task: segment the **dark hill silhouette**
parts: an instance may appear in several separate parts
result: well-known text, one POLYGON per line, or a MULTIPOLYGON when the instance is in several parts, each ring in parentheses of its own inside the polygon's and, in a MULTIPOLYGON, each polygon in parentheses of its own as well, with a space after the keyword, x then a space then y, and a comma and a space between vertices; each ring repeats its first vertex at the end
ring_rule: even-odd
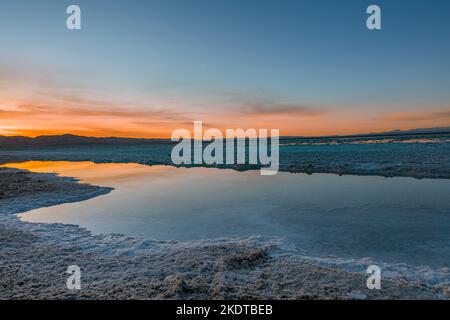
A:
POLYGON ((157 144, 169 142, 171 140, 165 139, 140 139, 130 138, 108 137, 89 137, 67 134, 63 135, 46 135, 33 138, 20 136, 0 136, 0 147, 22 147, 31 146, 35 147, 46 146, 65 146, 88 145, 103 145, 126 144, 157 144))
MULTIPOLYGON (((97 145, 108 145, 123 144, 133 145, 152 144, 164 144, 171 143, 170 139, 156 139, 134 138, 106 137, 89 137, 66 134, 64 135, 47 135, 39 136, 34 138, 21 136, 0 136, 0 147, 34 147, 57 146, 97 145)), ((397 130, 385 132, 363 134, 344 136, 307 137, 281 137, 281 139, 303 139, 340 138, 385 136, 406 135, 416 135, 435 134, 450 133, 450 127, 441 127, 437 128, 423 128, 407 130, 397 130)))

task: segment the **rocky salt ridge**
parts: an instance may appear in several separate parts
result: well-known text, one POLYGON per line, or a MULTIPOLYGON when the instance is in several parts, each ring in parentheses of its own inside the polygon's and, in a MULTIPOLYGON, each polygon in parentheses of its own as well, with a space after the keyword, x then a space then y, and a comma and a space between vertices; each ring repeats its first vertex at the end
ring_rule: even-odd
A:
POLYGON ((113 189, 78 183, 75 179, 64 178, 51 174, 39 174, 20 170, 0 168, 0 299, 443 299, 448 298, 446 288, 450 283, 448 270, 437 271, 421 269, 412 269, 405 265, 395 266, 379 265, 388 272, 382 282, 382 290, 367 290, 366 285, 367 276, 364 272, 366 266, 373 263, 370 259, 350 261, 333 258, 314 258, 306 256, 300 251, 278 239, 255 237, 184 242, 172 241, 158 241, 116 234, 94 235, 87 230, 74 225, 27 223, 19 220, 16 214, 41 207, 83 200, 109 193, 113 189), (67 265, 79 265, 82 270, 82 291, 71 291, 65 288, 67 265))

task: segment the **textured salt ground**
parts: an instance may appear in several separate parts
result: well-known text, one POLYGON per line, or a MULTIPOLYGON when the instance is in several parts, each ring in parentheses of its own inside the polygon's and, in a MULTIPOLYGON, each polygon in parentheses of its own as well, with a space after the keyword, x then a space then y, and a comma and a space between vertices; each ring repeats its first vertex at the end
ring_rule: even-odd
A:
MULTIPOLYGON (((280 145, 280 171, 311 174, 316 173, 332 173, 342 175, 372 175, 388 177, 441 178, 450 179, 450 142, 440 143, 377 143, 358 145, 345 143, 337 145, 280 145)), ((158 144, 142 145, 86 146, 52 147, 9 149, 0 147, 0 163, 24 162, 29 160, 44 161, 91 161, 97 163, 136 163, 148 165, 173 165, 170 155, 174 144, 162 142, 158 144)), ((230 168, 242 171, 246 170, 257 169, 258 165, 221 165, 215 167, 230 168)))
POLYGON ((111 234, 94 236, 88 231, 73 225, 28 223, 20 221, 14 214, 36 208, 68 202, 79 201, 110 192, 110 188, 81 184, 72 179, 58 177, 51 174, 38 174, 12 169, 0 168, 0 299, 365 299, 437 299, 446 298, 443 286, 416 280, 395 277, 382 280, 382 290, 367 290, 366 285, 366 275, 362 272, 352 272, 306 259, 288 250, 280 240, 255 237, 186 242, 162 242, 111 234), (82 270, 82 291, 71 291, 66 289, 67 265, 79 265, 82 270))

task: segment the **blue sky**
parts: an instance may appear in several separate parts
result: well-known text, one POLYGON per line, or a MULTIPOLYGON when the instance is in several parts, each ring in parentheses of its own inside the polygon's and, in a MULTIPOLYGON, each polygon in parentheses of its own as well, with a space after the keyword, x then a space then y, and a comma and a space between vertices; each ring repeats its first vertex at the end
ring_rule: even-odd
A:
MULTIPOLYGON (((243 106, 263 105, 264 110, 295 106, 309 110, 340 112, 348 117, 353 114, 372 119, 390 113, 447 114, 450 104, 450 1, 441 0, 427 1, 374 1, 356 0, 334 1, 180 0, 148 1, 100 0, 78 1, 52 0, 31 1, 18 0, 0 2, 0 38, 2 49, 0 53, 0 100, 45 100, 48 92, 117 104, 125 104, 141 108, 170 110, 174 113, 209 114, 209 118, 227 108, 233 111, 243 106), (66 7, 71 4, 80 5, 82 13, 82 31, 66 30, 66 7), (370 31, 366 28, 366 8, 371 4, 380 5, 382 12, 382 30, 370 31)), ((411 123, 410 127, 442 124, 442 122, 411 123)), ((375 123, 366 130, 383 128, 375 123)), ((406 127, 401 122, 391 124, 406 127)))

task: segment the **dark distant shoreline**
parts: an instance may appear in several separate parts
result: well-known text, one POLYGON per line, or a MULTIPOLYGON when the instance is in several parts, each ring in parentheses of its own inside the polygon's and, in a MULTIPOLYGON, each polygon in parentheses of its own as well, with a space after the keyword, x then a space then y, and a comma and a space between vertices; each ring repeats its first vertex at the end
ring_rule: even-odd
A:
MULTIPOLYGON (((68 146, 91 145, 114 145, 118 144, 125 145, 158 144, 170 144, 174 143, 168 138, 135 138, 113 137, 99 137, 81 136, 68 134, 62 135, 45 135, 36 137, 14 136, 0 136, 0 148, 17 147, 37 147, 68 146)), ((406 136, 404 137, 419 136, 433 136, 450 134, 450 128, 432 128, 428 129, 421 129, 375 133, 348 135, 312 136, 281 136, 279 141, 300 140, 308 141, 336 139, 340 140, 364 138, 384 138, 406 136)))
POLYGON ((397 132, 375 133, 360 134, 350 135, 342 135, 320 136, 313 136, 309 137, 305 136, 285 136, 279 138, 284 140, 295 139, 341 139, 362 138, 366 138, 387 137, 410 136, 414 136, 437 135, 446 135, 450 134, 450 129, 447 131, 425 132, 405 132, 401 131, 397 132))

